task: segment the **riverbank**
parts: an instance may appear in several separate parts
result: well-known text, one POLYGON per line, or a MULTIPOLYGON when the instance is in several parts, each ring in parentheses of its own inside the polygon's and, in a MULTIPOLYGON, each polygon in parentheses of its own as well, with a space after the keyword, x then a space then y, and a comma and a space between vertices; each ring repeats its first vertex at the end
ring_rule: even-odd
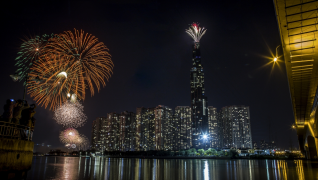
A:
MULTIPOLYGON (((113 158, 128 158, 147 159, 244 159, 263 160, 267 159, 270 160, 302 160, 300 159, 306 160, 303 158, 290 158, 278 156, 258 156, 252 157, 254 156, 246 157, 234 157, 236 158, 230 157, 224 157, 206 156, 194 156, 190 157, 186 156, 122 156, 107 155, 103 156, 95 156, 96 159, 96 157, 113 158)), ((72 155, 68 155, 66 156, 59 156, 62 157, 91 157, 89 156, 80 156, 72 155)), ((57 156, 55 155, 44 155, 47 156, 57 156)))

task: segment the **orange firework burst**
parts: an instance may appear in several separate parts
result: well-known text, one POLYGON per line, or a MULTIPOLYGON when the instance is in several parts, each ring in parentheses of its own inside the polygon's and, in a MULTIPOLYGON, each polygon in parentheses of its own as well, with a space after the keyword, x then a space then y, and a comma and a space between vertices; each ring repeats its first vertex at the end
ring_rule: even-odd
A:
POLYGON ((50 39, 45 48, 45 55, 41 56, 31 69, 30 78, 30 85, 28 89, 29 94, 39 103, 47 107, 48 105, 52 109, 66 101, 70 97, 76 97, 76 99, 85 99, 85 89, 89 88, 92 96, 94 95, 94 86, 96 86, 98 91, 99 91, 101 87, 106 85, 105 79, 108 80, 112 74, 113 64, 107 47, 94 36, 88 34, 81 30, 80 32, 75 29, 75 33, 68 31, 60 34, 50 39), (35 80, 40 79, 40 82, 35 80))
POLYGON ((58 106, 75 95, 78 99, 82 99, 81 93, 82 95, 85 90, 83 87, 78 85, 79 80, 77 78, 77 74, 78 72, 75 66, 68 63, 70 57, 65 56, 61 56, 54 54, 48 54, 42 57, 31 67, 31 71, 29 75, 28 86, 28 92, 32 98, 40 104, 44 105, 46 109, 49 106, 51 110, 58 106))
MULTIPOLYGON (((71 57, 69 64, 74 64, 77 66, 79 74, 78 73, 78 78, 83 86, 87 83, 88 86, 92 95, 94 95, 94 84, 99 91, 101 87, 106 85, 104 79, 109 79, 112 73, 113 65, 110 54, 108 52, 108 48, 94 36, 87 33, 85 34, 83 30, 79 31, 75 29, 75 34, 71 31, 66 31, 56 37, 51 39, 50 48, 53 52, 59 54, 63 56, 65 55, 71 57)), ((85 93, 84 91, 83 97, 85 97, 85 93)))

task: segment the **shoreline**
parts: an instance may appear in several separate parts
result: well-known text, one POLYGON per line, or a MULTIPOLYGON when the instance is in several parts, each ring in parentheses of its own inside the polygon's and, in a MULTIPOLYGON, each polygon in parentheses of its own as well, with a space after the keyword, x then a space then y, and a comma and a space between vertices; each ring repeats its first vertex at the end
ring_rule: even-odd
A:
MULTIPOLYGON (((227 157, 197 157, 199 156, 193 157, 175 156, 108 156, 110 155, 102 156, 97 156, 93 157, 87 156, 76 156, 72 155, 74 156, 59 156, 62 157, 78 157, 89 158, 87 157, 94 158, 100 157, 109 158, 129 158, 148 159, 234 159, 232 160, 237 159, 256 160, 295 160, 308 160, 304 158, 291 158, 273 157, 239 157, 235 158, 227 157)), ((46 156, 58 156, 56 155, 43 155, 46 156)), ((310 161, 314 161, 316 160, 312 160, 310 161)))

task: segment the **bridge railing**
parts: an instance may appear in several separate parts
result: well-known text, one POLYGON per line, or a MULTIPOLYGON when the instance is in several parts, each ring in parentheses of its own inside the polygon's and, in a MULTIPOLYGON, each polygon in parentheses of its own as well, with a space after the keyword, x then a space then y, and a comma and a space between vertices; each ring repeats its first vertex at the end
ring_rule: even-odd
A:
POLYGON ((33 132, 29 126, 19 125, 20 124, 11 123, 3 121, 0 121, 0 137, 4 138, 13 139, 18 139, 32 141, 32 138, 33 132))

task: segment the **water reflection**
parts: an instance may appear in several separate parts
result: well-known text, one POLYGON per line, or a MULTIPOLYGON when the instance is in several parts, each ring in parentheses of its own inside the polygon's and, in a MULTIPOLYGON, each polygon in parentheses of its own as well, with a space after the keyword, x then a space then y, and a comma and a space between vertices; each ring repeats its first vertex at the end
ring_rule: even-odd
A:
POLYGON ((222 160, 208 159, 145 159, 111 158, 103 158, 99 157, 93 158, 63 157, 34 157, 31 170, 28 173, 28 179, 78 179, 82 180, 86 179, 125 180, 157 180, 178 179, 195 180, 199 179, 205 180, 228 179, 234 180, 261 179, 267 180, 271 179, 284 180, 290 180, 297 179, 301 180, 310 179, 318 179, 318 162, 314 162, 302 160, 287 161, 283 160, 234 160, 226 159, 222 160))

